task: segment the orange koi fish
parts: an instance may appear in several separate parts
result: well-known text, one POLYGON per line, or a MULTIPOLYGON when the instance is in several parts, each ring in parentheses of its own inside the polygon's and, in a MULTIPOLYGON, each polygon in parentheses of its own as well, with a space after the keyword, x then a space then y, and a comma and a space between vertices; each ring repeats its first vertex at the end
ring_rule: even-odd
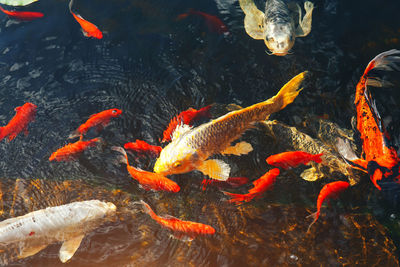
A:
POLYGON ((307 232, 309 232, 311 227, 318 219, 320 214, 320 210, 323 203, 325 199, 337 197, 338 194, 348 188, 351 185, 347 182, 341 181, 336 181, 325 185, 321 190, 318 197, 317 202, 317 211, 314 213, 306 217, 312 217, 313 219, 312 223, 309 226, 307 232))
POLYGON ((367 86, 381 87, 391 84, 369 74, 371 70, 379 69, 390 71, 394 69, 399 70, 398 66, 395 65, 395 62, 400 62, 400 56, 400 51, 395 49, 381 53, 376 56, 367 66, 356 87, 355 102, 357 117, 357 126, 362 142, 363 157, 358 159, 347 144, 340 140, 337 145, 340 152, 345 158, 349 164, 355 168, 360 169, 368 173, 374 185, 381 191, 381 187, 376 183, 383 178, 392 178, 400 182, 399 173, 399 164, 400 160, 397 155, 396 149, 390 144, 390 137, 386 131, 367 86))
POLYGON ((90 22, 84 19, 81 15, 73 13, 72 10, 72 8, 73 0, 71 0, 69 4, 69 8, 70 12, 82 28, 83 35, 86 37, 91 37, 99 39, 102 39, 103 35, 101 31, 97 28, 97 26, 90 22))
POLYGON ((211 179, 203 179, 202 183, 202 190, 205 191, 207 185, 213 185, 219 187, 223 187, 227 185, 229 185, 233 187, 238 187, 242 185, 247 184, 249 180, 247 177, 229 177, 228 180, 224 181, 222 181, 211 179))
POLYGON ((174 132, 178 125, 182 123, 191 126, 193 126, 194 123, 202 118, 211 118, 210 110, 211 106, 212 105, 208 105, 208 106, 202 108, 198 110, 191 108, 187 109, 187 110, 182 112, 176 116, 172 119, 171 120, 167 128, 163 133, 163 138, 161 142, 166 142, 171 140, 172 133, 174 132))
POLYGON ((132 150, 139 153, 150 153, 156 156, 158 156, 160 153, 162 149, 162 147, 161 146, 157 146, 151 145, 144 141, 136 139, 136 142, 131 142, 124 144, 124 148, 130 150, 132 150))
POLYGON ((25 135, 28 135, 28 129, 27 131, 28 124, 34 120, 36 113, 37 106, 31 103, 27 102, 22 106, 15 108, 16 114, 9 122, 6 126, 0 128, 0 141, 7 136, 9 141, 13 140, 21 131, 24 131, 25 135))
POLYGON ((280 170, 278 168, 274 168, 266 173, 258 179, 253 182, 254 187, 248 191, 250 192, 246 194, 237 194, 226 192, 222 192, 226 195, 232 197, 232 199, 228 200, 229 201, 227 202, 241 204, 239 203, 243 201, 248 202, 254 198, 259 196, 272 187, 276 180, 276 177, 280 174, 280 170))
POLYGON ((172 231, 175 238, 185 241, 190 241, 200 235, 212 235, 215 233, 215 229, 212 226, 200 223, 189 221, 184 221, 169 215, 166 215, 162 217, 157 215, 151 208, 148 204, 141 200, 139 203, 143 205, 145 212, 150 215, 152 219, 162 226, 172 231))
POLYGON ((108 109, 110 110, 105 110, 101 112, 91 115, 88 120, 77 129, 74 133, 69 136, 70 139, 87 133, 88 130, 93 127, 97 127, 99 131, 100 130, 104 127, 106 127, 110 121, 111 118, 120 116, 122 114, 122 110, 118 109, 108 109))
POLYGON ((311 161, 313 161, 317 163, 321 163, 322 161, 321 157, 324 153, 318 154, 311 154, 306 152, 300 151, 288 151, 290 152, 285 152, 278 154, 269 156, 266 160, 267 163, 276 167, 280 167, 284 169, 293 168, 298 166, 301 164, 305 165, 311 161))
POLYGON ((190 15, 196 15, 204 18, 209 31, 214 32, 220 34, 229 34, 229 32, 228 28, 218 17, 199 11, 192 9, 188 9, 190 10, 186 13, 185 13, 178 15, 177 20, 185 19, 186 18, 190 15))
POLYGON ((3 9, 0 5, 0 10, 4 13, 10 17, 25 21, 30 21, 38 18, 42 18, 44 15, 43 13, 37 12, 19 11, 10 11, 3 9))
POLYGON ((74 143, 72 143, 68 144, 54 152, 53 152, 49 158, 49 161, 70 161, 75 159, 84 151, 89 147, 92 147, 97 145, 97 143, 101 142, 101 138, 95 138, 88 141, 84 141, 80 140, 74 143))
POLYGON ((162 175, 151 172, 148 172, 134 167, 129 165, 127 153, 125 151, 122 147, 112 147, 113 150, 121 153, 124 156, 119 158, 119 161, 127 165, 127 169, 132 178, 138 181, 141 186, 146 190, 164 191, 173 192, 175 193, 180 191, 180 188, 178 184, 162 175))

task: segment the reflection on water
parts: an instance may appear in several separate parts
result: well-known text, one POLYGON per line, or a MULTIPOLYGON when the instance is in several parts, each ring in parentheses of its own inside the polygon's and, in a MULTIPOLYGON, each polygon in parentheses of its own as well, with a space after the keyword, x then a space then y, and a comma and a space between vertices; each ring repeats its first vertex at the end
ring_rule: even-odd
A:
MULTIPOLYGON (((319 189, 328 181, 340 179, 335 173, 325 172, 325 178, 312 184, 299 178, 304 169, 283 172, 272 191, 267 192, 264 198, 239 207, 228 204, 219 189, 210 185, 205 191, 201 190, 202 176, 196 172, 171 177, 182 187, 178 194, 144 191, 127 175, 125 167, 114 162, 116 156, 109 147, 140 139, 157 146, 163 131, 173 116, 189 107, 200 108, 213 103, 248 105, 264 100, 275 94, 282 84, 301 71, 309 70, 312 75, 305 84, 305 88, 293 104, 271 117, 298 129, 314 138, 318 138, 334 152, 330 144, 307 124, 306 115, 315 115, 336 123, 342 129, 352 129, 351 118, 354 114, 353 96, 356 84, 367 62, 378 53, 399 46, 396 1, 384 6, 377 1, 355 1, 323 0, 315 1, 312 30, 309 36, 297 39, 293 55, 274 57, 265 55, 265 45, 250 38, 243 29, 243 14, 237 1, 123 1, 97 1, 75 0, 74 9, 104 32, 103 40, 86 39, 81 32, 79 26, 69 13, 66 1, 39 2, 29 10, 46 13, 43 19, 25 23, 17 23, 3 15, 0 19, 0 125, 5 125, 14 114, 14 108, 30 101, 38 106, 36 121, 30 125, 28 137, 21 135, 11 142, 0 141, 0 167, 3 219, 21 215, 31 211, 78 200, 97 199, 115 202, 120 214, 117 220, 106 224, 86 237, 71 261, 74 266, 127 265, 220 266, 313 265, 323 263, 327 265, 398 265, 398 254, 393 243, 400 244, 398 203, 400 190, 391 188, 378 193, 365 177, 361 176, 357 186, 323 211, 310 236, 305 234, 309 222, 305 218, 314 208, 319 189), (48 162, 50 154, 68 142, 66 137, 92 114, 111 108, 121 108, 124 115, 112 121, 100 134, 89 132, 87 139, 100 135, 106 142, 105 146, 86 151, 76 162, 48 162), (211 224, 218 232, 212 237, 200 237, 189 243, 170 238, 168 230, 163 229, 137 207, 128 204, 139 199, 146 201, 160 214, 170 214, 182 219, 211 224), (193 16, 177 21, 177 15, 187 12, 190 7, 219 17, 230 31, 229 36, 210 32, 202 17, 193 16), (32 178, 39 179, 39 187, 29 182, 32 178), (389 227, 387 232, 381 223, 389 227)), ((247 176, 253 181, 268 170, 265 157, 286 150, 285 140, 266 138, 264 129, 259 127, 246 133, 244 139, 252 143, 255 152, 241 157, 227 157, 226 161, 232 166, 232 176, 247 176)), ((390 88, 373 93, 391 135, 400 145, 399 100, 397 89, 390 88)), ((58 259, 59 244, 54 244, 33 257, 18 261, 14 265, 62 266, 58 259)), ((152 170, 155 159, 150 157, 138 159, 131 157, 132 165, 147 170, 152 170)), ((247 192, 248 186, 223 190, 241 193, 247 192)), ((396 86, 400 85, 400 78, 389 76, 396 86)))

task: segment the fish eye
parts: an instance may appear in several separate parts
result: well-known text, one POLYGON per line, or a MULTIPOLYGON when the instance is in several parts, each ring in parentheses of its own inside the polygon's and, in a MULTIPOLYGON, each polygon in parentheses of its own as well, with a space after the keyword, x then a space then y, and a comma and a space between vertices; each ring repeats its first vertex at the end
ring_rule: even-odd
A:
POLYGON ((118 111, 114 109, 112 112, 112 114, 116 114, 117 112, 118 111))
POLYGON ((175 162, 173 165, 174 168, 177 168, 181 166, 181 162, 175 162))

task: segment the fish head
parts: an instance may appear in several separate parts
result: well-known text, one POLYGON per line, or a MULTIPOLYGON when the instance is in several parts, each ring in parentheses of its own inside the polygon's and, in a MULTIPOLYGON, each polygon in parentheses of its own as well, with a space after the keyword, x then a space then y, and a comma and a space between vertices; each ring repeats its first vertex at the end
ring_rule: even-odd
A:
POLYGON ((117 117, 121 115, 122 114, 122 110, 118 109, 113 109, 111 110, 111 114, 113 117, 117 117))
POLYGON ((266 45, 273 55, 284 56, 288 54, 290 49, 293 47, 295 40, 295 32, 291 24, 276 24, 270 23, 266 25, 266 29, 265 33, 266 33, 264 41, 266 45))

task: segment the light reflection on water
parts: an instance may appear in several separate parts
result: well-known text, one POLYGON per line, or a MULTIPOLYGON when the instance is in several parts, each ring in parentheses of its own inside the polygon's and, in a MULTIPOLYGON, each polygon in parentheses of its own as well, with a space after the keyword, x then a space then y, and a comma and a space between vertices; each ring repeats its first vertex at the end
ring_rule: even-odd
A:
MULTIPOLYGON (((34 7, 46 14, 44 19, 26 23, 13 24, 9 18, 1 17, 0 26, 0 124, 5 125, 14 113, 14 108, 28 101, 39 105, 36 121, 29 126, 29 137, 20 136, 11 143, 0 142, 0 175, 6 188, 12 190, 15 178, 57 181, 80 179, 84 181, 73 186, 73 193, 54 193, 47 202, 41 193, 29 209, 18 206, 16 216, 54 204, 54 197, 61 204, 79 199, 79 191, 89 192, 81 199, 96 198, 112 201, 123 210, 120 220, 107 224, 88 235, 71 262, 75 266, 90 266, 111 264, 141 266, 145 264, 178 266, 305 265, 323 262, 333 265, 361 263, 371 265, 375 262, 390 265, 398 264, 393 255, 393 246, 382 227, 366 211, 371 210, 380 218, 395 212, 394 201, 387 201, 366 182, 340 200, 337 209, 329 209, 316 225, 311 236, 304 236, 309 222, 305 218, 314 207, 317 194, 323 183, 310 184, 301 180, 297 171, 289 171, 281 176, 274 189, 262 199, 239 208, 226 204, 224 196, 217 188, 209 186, 204 193, 201 188, 202 175, 195 173, 171 177, 181 185, 181 192, 176 195, 143 191, 131 180, 124 167, 114 163, 115 155, 109 148, 139 138, 157 146, 163 130, 174 115, 190 107, 199 108, 212 103, 234 103, 245 106, 261 101, 271 96, 291 77, 304 70, 310 70, 312 75, 295 103, 272 117, 294 125, 307 114, 326 115, 342 127, 350 129, 355 85, 365 64, 376 54, 399 45, 394 39, 400 26, 390 19, 394 12, 380 6, 379 16, 371 16, 371 10, 378 10, 373 1, 350 4, 335 0, 317 1, 312 32, 308 37, 295 40, 294 54, 284 58, 265 55, 263 42, 251 39, 243 30, 243 16, 237 1, 120 1, 76 1, 75 8, 106 32, 104 40, 91 40, 83 37, 77 24, 67 11, 67 5, 64 1, 40 2, 34 7), (107 143, 106 147, 89 150, 75 163, 49 163, 48 158, 53 151, 67 143, 67 136, 92 114, 113 107, 122 109, 124 113, 99 134, 107 143), (143 199, 156 209, 158 214, 170 214, 183 219, 208 223, 217 229, 217 235, 186 243, 169 238, 169 233, 139 210, 129 207, 110 192, 115 188, 123 190, 127 199, 143 199), (175 21, 176 15, 193 8, 219 16, 229 28, 230 35, 222 36, 209 32, 202 18, 190 17, 182 21, 175 21), (365 248, 361 236, 368 242, 378 242, 365 248), (371 36, 359 32, 368 28, 371 36)), ((252 130, 244 136, 254 144, 255 153, 240 158, 230 157, 226 160, 232 165, 234 176, 247 176, 253 181, 268 169, 265 158, 273 152, 280 152, 279 143, 268 147, 260 131, 252 130)), ((55 244, 34 257, 20 261, 15 265, 61 266, 57 255, 60 244, 55 244)), ((392 115, 395 122, 399 103, 396 99, 386 103, 385 95, 377 93, 383 116, 392 115)), ((151 171, 155 159, 145 158, 134 162, 135 166, 151 171)), ((392 123, 388 130, 396 138, 400 135, 399 127, 392 123)), ((247 186, 226 191, 246 192, 247 186)), ((96 132, 90 132, 88 138, 97 136, 96 132)), ((11 214, 3 213, 3 219, 9 218, 11 214)), ((399 233, 392 232, 393 237, 399 239, 399 233)), ((12 204, 4 204, 6 211, 12 204)))

